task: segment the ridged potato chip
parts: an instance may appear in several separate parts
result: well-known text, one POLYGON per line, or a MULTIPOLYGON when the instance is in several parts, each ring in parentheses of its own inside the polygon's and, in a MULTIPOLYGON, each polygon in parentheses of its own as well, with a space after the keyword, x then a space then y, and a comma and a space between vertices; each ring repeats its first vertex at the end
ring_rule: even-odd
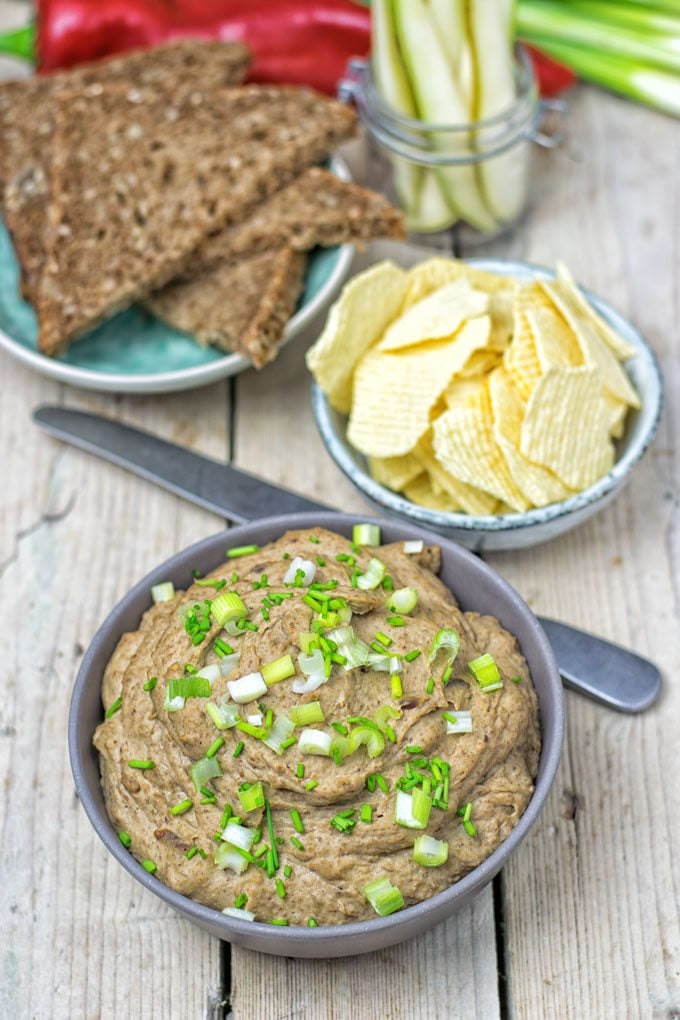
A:
POLYGON ((500 363, 501 357, 499 353, 492 350, 484 349, 480 349, 473 353, 465 365, 458 373, 459 377, 466 378, 471 378, 488 374, 494 368, 500 363))
POLYGON ((465 321, 484 314, 488 310, 489 300, 487 295, 472 288, 466 280, 462 278, 437 290, 412 306, 390 324, 376 348, 382 351, 394 351, 414 345, 451 337, 458 332, 465 321))
POLYGON ((604 388, 607 392, 635 408, 640 408, 640 400, 622 366, 605 342, 601 339, 590 319, 574 309, 569 301, 565 299, 559 281, 542 281, 542 285, 573 330, 584 357, 585 364, 598 369, 601 375, 604 388))
POLYGON ((512 383, 524 400, 528 399, 532 391, 542 374, 542 369, 538 358, 532 330, 525 312, 527 300, 523 292, 527 288, 534 285, 525 285, 519 288, 515 297, 513 313, 514 317, 514 329, 512 341, 504 354, 504 365, 510 376, 512 383))
POLYGON ((589 486, 609 471, 614 461, 614 449, 609 436, 609 423, 607 409, 601 396, 602 378, 597 368, 584 367, 551 369, 540 380, 529 399, 522 427, 520 450, 525 457, 550 469, 569 488, 579 491, 589 486))
POLYGON ((421 472, 416 478, 403 488, 404 494, 410 501, 427 508, 448 513, 457 512, 462 509, 451 496, 446 493, 439 493, 434 490, 429 477, 426 472, 421 472))
POLYGON ((625 420, 629 409, 628 405, 605 392, 602 396, 608 412, 609 432, 611 437, 617 439, 622 436, 625 426, 625 420))
POLYGON ((414 451, 414 455, 428 474, 433 489, 436 493, 444 492, 456 503, 457 507, 465 512, 476 515, 492 514, 496 512, 497 500, 492 496, 452 476, 435 457, 431 441, 431 435, 427 434, 417 445, 414 451))
POLYGON ((461 362, 460 339, 393 353, 371 350, 361 359, 355 371, 352 406, 347 433, 348 440, 355 448, 368 455, 386 457, 398 456, 410 452, 430 425, 429 413, 461 362))
POLYGON ((584 357, 572 331, 562 317, 553 306, 528 309, 526 313, 528 323, 532 333, 539 363, 543 373, 554 367, 577 367, 584 363, 584 357))
POLYGON ((448 409, 460 406, 473 406, 484 407, 486 382, 485 378, 481 377, 466 379, 456 376, 449 384, 444 393, 444 399, 448 409))
POLYGON ((570 302, 576 311, 578 311, 591 321, 601 339, 607 344, 618 359, 624 361, 631 357, 635 354, 635 349, 613 330, 611 326, 602 318, 596 310, 585 298, 570 272, 564 264, 557 262, 557 277, 562 286, 563 297, 570 302))
POLYGON ((474 406, 455 407, 444 414, 433 424, 433 447, 436 458, 448 472, 457 478, 511 505, 515 510, 524 511, 531 505, 514 483, 502 453, 493 436, 491 413, 487 397, 486 407, 474 406))
POLYGON ((309 369, 335 409, 346 414, 351 410, 352 376, 357 362, 381 337, 387 327, 399 312, 407 282, 407 273, 390 261, 384 261, 373 266, 347 283, 338 299, 331 308, 322 334, 307 353, 306 362, 309 369))
POLYGON ((422 472, 422 466, 413 453, 408 453, 401 456, 385 458, 381 457, 369 457, 369 469, 372 476, 378 483, 397 491, 402 489, 422 472))

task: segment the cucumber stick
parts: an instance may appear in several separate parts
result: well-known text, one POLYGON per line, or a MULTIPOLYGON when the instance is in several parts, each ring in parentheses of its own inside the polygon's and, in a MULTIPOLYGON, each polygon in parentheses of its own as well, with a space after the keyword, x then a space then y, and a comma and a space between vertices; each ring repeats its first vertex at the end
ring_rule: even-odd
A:
POLYGON ((474 69, 469 37, 467 29, 467 0, 429 0, 429 9, 441 44, 445 52, 453 75, 457 82, 463 103, 468 113, 467 120, 472 120, 475 101, 474 86, 474 69))
MULTIPOLYGON (((411 84, 419 117, 425 121, 434 124, 467 124, 469 117, 453 74, 424 0, 393 0, 397 39, 411 84)), ((478 189, 473 166, 436 168, 437 178, 449 201, 470 224, 484 232, 493 232, 496 224, 478 189)), ((439 131, 444 137, 433 139, 433 143, 443 151, 449 151, 457 144, 460 148, 460 155, 470 154, 469 139, 462 131, 460 141, 439 131)))
MULTIPOLYGON (((512 41, 514 33, 515 0, 472 0, 469 5, 470 22, 473 50, 476 55, 477 101, 474 118, 481 121, 495 116, 510 108, 516 97, 512 41)), ((518 216, 524 205, 526 183, 525 174, 526 155, 523 146, 512 148, 492 159, 484 159, 477 168, 481 191, 492 213, 502 222, 510 222, 518 216)))

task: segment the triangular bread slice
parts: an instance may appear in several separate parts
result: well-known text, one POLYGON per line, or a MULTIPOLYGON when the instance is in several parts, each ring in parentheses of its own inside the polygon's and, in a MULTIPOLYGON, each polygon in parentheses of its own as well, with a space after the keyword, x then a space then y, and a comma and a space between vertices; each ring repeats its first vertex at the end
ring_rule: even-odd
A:
POLYGON ((250 59, 248 50, 242 43, 196 40, 182 40, 77 67, 72 71, 7 83, 0 86, 0 199, 9 183, 13 181, 4 215, 22 270, 22 290, 30 300, 33 280, 40 273, 44 259, 44 238, 47 216, 47 191, 46 168, 49 158, 52 129, 52 98, 55 91, 65 89, 74 90, 90 85, 116 83, 139 87, 152 87, 173 97, 197 88, 203 91, 239 84, 244 78, 250 59))
POLYGON ((206 271, 200 278, 169 287, 150 297, 145 304, 154 314, 174 327, 192 335, 201 343, 215 345, 226 351, 244 353, 258 369, 275 357, 287 323, 293 313, 302 289, 306 255, 287 249, 264 253, 234 264, 223 263, 206 271))
POLYGON ((355 129, 355 114, 343 105, 306 89, 251 86, 191 93, 171 102, 163 91, 95 85, 77 94, 59 92, 54 97, 53 154, 48 176, 48 215, 47 256, 35 297, 41 351, 51 355, 107 317, 163 285, 182 270, 194 249, 212 232, 241 219, 262 200, 313 163, 324 158, 355 129))

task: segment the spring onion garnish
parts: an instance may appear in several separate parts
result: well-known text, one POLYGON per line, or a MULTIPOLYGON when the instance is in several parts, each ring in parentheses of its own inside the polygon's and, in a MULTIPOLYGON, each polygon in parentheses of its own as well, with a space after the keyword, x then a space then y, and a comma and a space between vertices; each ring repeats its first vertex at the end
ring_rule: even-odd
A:
POLYGON ((393 613, 402 614, 406 615, 412 612, 418 604, 419 596, 418 591, 414 588, 410 587, 406 587, 397 590, 391 593, 386 600, 386 606, 389 611, 393 613))
POLYGON ((202 676, 196 675, 169 679, 167 683, 166 692, 166 703, 173 703, 175 699, 179 698, 183 700, 190 698, 205 698, 210 696, 211 690, 211 684, 209 679, 202 676))
POLYGON ((408 555, 418 554, 422 552, 424 548, 424 542, 421 540, 412 540, 403 542, 403 552, 408 555))
POLYGON ((381 543, 381 530, 378 525, 370 523, 362 523, 353 525, 353 543, 357 546, 379 546, 381 543))
POLYGON ((337 652, 347 660, 344 668, 347 670, 359 667, 367 664, 371 653, 368 645, 356 636, 352 626, 345 626, 332 631, 327 635, 337 646, 337 652))
POLYGON ((337 562, 346 564, 350 568, 354 566, 356 562, 355 558, 349 554, 345 553, 337 554, 335 558, 337 562))
POLYGON ((123 846, 127 849, 129 849, 132 843, 132 839, 130 835, 125 831, 120 831, 118 834, 119 839, 123 846))
POLYGON ((304 789, 311 792, 313 790, 319 785, 317 780, 313 779, 304 784, 304 789))
POLYGON ((514 676, 516 677, 511 678, 511 682, 516 683, 516 684, 521 683, 523 677, 519 676, 514 676))
POLYGON ((387 704, 380 707, 375 714, 375 722, 377 726, 382 733, 385 733, 388 727, 388 719, 401 719, 402 712, 393 706, 387 704))
POLYGON ((143 686, 143 691, 149 692, 153 690, 156 686, 158 682, 158 677, 153 677, 146 681, 146 682, 143 686))
POLYGON ((383 647, 387 648, 393 643, 393 639, 386 635, 382 632, 378 631, 375 636, 376 637, 376 641, 380 643, 383 647))
POLYGON ((292 870, 293 870, 291 865, 286 865, 284 868, 284 877, 289 878, 290 878, 292 874, 292 870))
POLYGON ((193 807, 193 800, 187 798, 170 808, 170 815, 177 816, 184 814, 193 807))
POLYGON ((363 803, 360 808, 360 818, 361 822, 367 824, 371 823, 373 810, 372 806, 367 803, 363 803))
POLYGON ((235 747, 232 755, 234 758, 238 758, 242 752, 245 746, 243 741, 239 741, 235 747))
POLYGON ((288 920, 284 918, 272 918, 269 923, 276 926, 288 926, 289 924, 288 920))
POLYGON ((235 899, 234 903, 234 907, 239 910, 246 906, 248 900, 248 896, 244 893, 240 893, 235 899))
POLYGON ((428 662, 432 663, 441 649, 446 650, 446 661, 447 665, 452 665, 458 653, 460 646, 460 639, 458 634, 450 628, 442 628, 437 633, 431 644, 428 654, 428 662))
POLYGON ((502 688, 503 685, 498 668, 492 656, 487 653, 468 662, 468 667, 470 671, 475 678, 481 690, 488 692, 502 688))
POLYGON ((420 649, 411 649, 408 653, 404 655, 404 660, 409 663, 417 659, 422 653, 420 649))
POLYGON ((231 621, 236 621, 247 616, 248 610, 240 596, 235 592, 223 592, 211 601, 210 609, 212 617, 221 628, 231 621))
POLYGON ((227 686, 232 699, 239 704, 245 704, 253 701, 267 693, 267 686, 261 672, 253 672, 242 677, 237 680, 227 682, 227 686))
POLYGON ((353 817, 355 813, 355 809, 348 809, 339 813, 330 820, 330 825, 343 834, 349 834, 357 823, 353 817))
POLYGON ((227 557, 232 559, 256 553, 260 550, 259 545, 254 544, 250 545, 242 546, 226 550, 227 557))
POLYGON ((382 584, 383 590, 389 592, 394 589, 394 584, 391 576, 386 574, 383 579, 382 584))
POLYGON ((305 773, 305 767, 304 763, 296 763, 296 778, 300 779, 300 780, 304 779, 305 773))
POLYGON ((128 761, 129 767, 142 770, 150 770, 155 768, 155 764, 152 760, 132 759, 128 761))
POLYGON ((330 756, 332 739, 330 735, 320 730, 308 728, 302 731, 299 737, 298 746, 301 753, 325 756, 330 756))
POLYGON ((395 804, 394 821, 398 824, 409 828, 424 829, 429 819, 432 803, 430 797, 419 787, 415 786, 410 794, 398 789, 395 804))
POLYGON ((290 564, 284 576, 283 581, 285 585, 296 587, 307 587, 313 582, 316 572, 316 565, 311 561, 299 557, 295 557, 290 564))
POLYGON ((471 801, 465 805, 458 808, 457 813, 461 818, 462 823, 467 833, 472 837, 477 836, 477 831, 471 820, 472 810, 473 806, 471 801))
POLYGON ((372 726, 360 725, 351 730, 348 738, 350 745, 350 753, 354 753, 361 745, 365 746, 369 758, 373 759, 379 756, 384 750, 385 744, 385 740, 382 733, 372 726))
POLYGON ((223 737, 218 737, 206 752, 205 757, 208 758, 213 758, 217 753, 220 748, 224 745, 225 741, 223 737))
POLYGON ((387 616, 386 621, 390 626, 395 627, 402 627, 406 624, 402 616, 387 616))
POLYGON ((315 928, 318 927, 318 922, 312 917, 310 917, 307 921, 307 926, 311 928, 315 928))
POLYGON ((235 847, 230 844, 225 842, 220 845, 216 852, 214 860, 217 867, 221 869, 229 869, 237 874, 241 874, 246 871, 249 865, 248 859, 235 847))
POLYGON ((255 913, 248 910, 236 907, 227 907, 222 910, 222 913, 240 920, 249 921, 254 921, 255 917, 255 913))
POLYGON ((319 700, 294 707, 289 710, 289 715, 291 719, 296 727, 304 726, 318 722, 325 722, 325 717, 319 700))
POLYGON ((290 812, 291 819, 296 832, 301 833, 305 833, 305 829, 300 815, 297 809, 291 809, 290 812))
POLYGON ((239 788, 238 795, 242 808, 246 813, 254 810, 264 805, 264 792, 262 784, 259 782, 251 785, 245 784, 239 788))
POLYGON ((157 865, 150 859, 146 858, 141 862, 142 866, 149 874, 153 875, 157 870, 157 865))
POLYGON ((275 869, 278 869, 279 865, 279 860, 277 842, 274 831, 273 823, 269 801, 265 800, 264 806, 271 849, 270 851, 275 869))
POLYGON ((391 695, 394 700, 402 699, 403 694, 403 688, 401 678, 397 673, 391 675, 391 695))
POLYGON ((199 853, 199 851, 197 846, 193 846, 186 851, 185 855, 186 859, 190 860, 199 853))
POLYGON ((181 606, 178 612, 183 623, 184 628, 191 641, 192 645, 198 645, 204 640, 210 630, 211 622, 211 600, 181 606))
POLYGON ((200 587, 211 587, 218 591, 225 587, 227 583, 226 579, 208 578, 201 580, 195 580, 195 584, 200 587))
POLYGON ((213 779, 222 776, 222 770, 218 760, 215 756, 210 758, 205 757, 195 762, 190 768, 190 774, 195 787, 198 792, 202 792, 200 789, 213 779))
POLYGON ((275 885, 278 896, 282 899, 286 897, 286 890, 284 882, 280 879, 277 879, 275 885))
POLYGON ((444 841, 438 840, 426 834, 422 834, 415 839, 413 850, 413 858, 415 862, 423 866, 430 867, 437 867, 442 865, 448 860, 449 847, 448 843, 444 841))
POLYGON ((105 713, 105 719, 109 719, 121 708, 122 704, 122 695, 117 698, 114 701, 110 706, 105 713))
POLYGON ((357 581, 358 588, 362 590, 372 590, 378 587, 381 583, 385 575, 386 567, 381 561, 376 558, 371 558, 365 571, 358 576, 357 581))
POLYGON ((234 649, 221 638, 217 638, 214 643, 214 649, 219 659, 221 659, 234 654, 234 649))
POLYGON ((404 899, 399 889, 391 883, 387 877, 383 877, 369 883, 363 887, 362 892, 375 911, 380 916, 386 916, 395 912, 404 906, 404 899))
POLYGON ((248 852, 252 847, 255 841, 256 829, 242 825, 231 817, 221 835, 221 840, 238 849, 248 852))
POLYGON ((212 703, 206 704, 206 711, 217 729, 221 730, 233 728, 240 718, 237 704, 227 701, 226 696, 222 696, 219 705, 212 703))
POLYGON ((327 681, 330 675, 330 659, 320 648, 316 648, 310 653, 301 652, 298 657, 299 667, 305 678, 296 678, 291 685, 291 689, 294 693, 301 694, 311 693, 327 681))
POLYGON ((162 582, 151 587, 151 597, 154 604, 156 604, 167 601, 170 601, 175 598, 175 590, 173 582, 162 582))
POLYGON ((292 746, 289 742, 294 729, 294 722, 287 716, 282 713, 276 716, 269 730, 268 734, 261 738, 263 743, 278 754, 282 754, 288 746, 292 746))
POLYGON ((291 655, 287 654, 264 665, 261 671, 265 682, 267 686, 271 686, 284 680, 287 679, 295 674, 295 667, 291 655))
POLYGON ((455 711, 455 713, 444 712, 443 716, 446 722, 446 734, 468 733, 473 731, 472 720, 472 715, 470 711, 455 711))

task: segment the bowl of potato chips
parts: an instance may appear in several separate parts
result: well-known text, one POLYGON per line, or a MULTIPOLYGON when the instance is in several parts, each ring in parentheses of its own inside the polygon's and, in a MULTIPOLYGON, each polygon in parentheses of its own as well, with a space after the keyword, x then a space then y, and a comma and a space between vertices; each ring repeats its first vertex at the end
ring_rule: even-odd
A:
POLYGON ((577 285, 568 270, 560 264, 556 272, 516 260, 432 258, 414 262, 406 246, 403 255, 376 263, 350 280, 329 313, 324 330, 306 357, 313 376, 313 409, 323 441, 338 466, 373 504, 388 512, 414 520, 476 550, 521 548, 550 539, 586 520, 614 498, 655 436, 662 405, 662 380, 656 356, 639 332, 609 305, 577 285))

